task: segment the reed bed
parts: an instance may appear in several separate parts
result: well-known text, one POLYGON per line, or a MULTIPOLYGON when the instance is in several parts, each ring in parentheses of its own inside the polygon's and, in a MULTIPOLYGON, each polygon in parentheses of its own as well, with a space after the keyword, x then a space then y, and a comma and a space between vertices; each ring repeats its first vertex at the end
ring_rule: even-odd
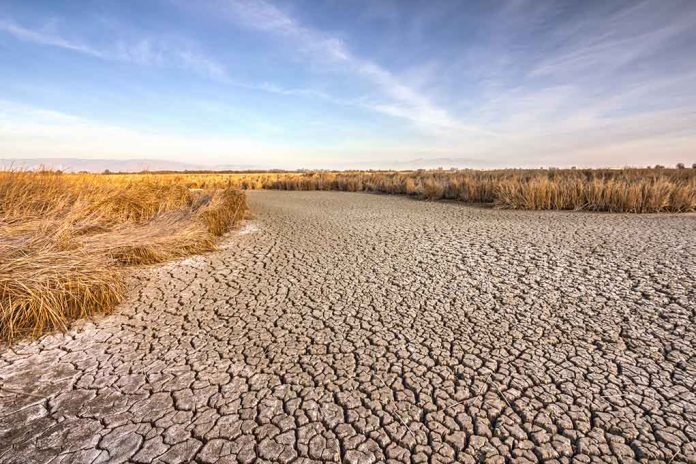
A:
POLYGON ((542 170, 528 171, 503 170, 499 171, 432 171, 398 172, 311 173, 279 179, 269 184, 269 188, 293 190, 331 190, 360 191, 409 195, 428 200, 450 199, 471 203, 487 203, 502 208, 536 210, 583 210, 639 213, 658 212, 687 212, 696 210, 696 170, 562 170, 542 170))
MULTIPOLYGON (((484 171, 474 170, 365 171, 313 172, 211 173, 161 173, 157 175, 172 182, 192 188, 220 188, 302 190, 328 190, 409 195, 420 199, 431 200, 445 199, 480 204, 489 204, 500 208, 538 210, 581 210, 634 213, 687 212, 696 211, 696 169, 628 168, 624 169, 552 169, 518 170, 513 169, 484 171)), ((132 182, 139 175, 113 175, 123 182, 132 182)))
POLYGON ((64 330, 73 319, 111 311, 121 300, 125 292, 124 275, 130 266, 157 263, 183 256, 215 249, 217 238, 236 224, 246 212, 245 194, 230 186, 193 189, 162 176, 142 176, 130 179, 90 174, 71 175, 54 172, 0 172, 0 340, 8 341, 25 336, 37 336, 52 330, 64 330))

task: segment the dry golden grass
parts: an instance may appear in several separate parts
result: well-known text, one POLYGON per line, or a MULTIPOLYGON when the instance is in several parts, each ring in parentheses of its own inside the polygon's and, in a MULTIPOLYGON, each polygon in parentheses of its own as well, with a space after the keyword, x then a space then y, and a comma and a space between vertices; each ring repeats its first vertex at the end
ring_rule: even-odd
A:
POLYGON ((164 176, 141 176, 129 179, 87 174, 71 175, 52 172, 0 172, 0 339, 9 340, 23 336, 36 336, 51 330, 64 329, 71 320, 100 312, 109 312, 120 301, 125 289, 123 275, 125 266, 156 263, 187 255, 215 249, 216 239, 241 219, 246 211, 245 194, 230 187, 217 186, 197 191, 164 176))
MULTIPOLYGON (((354 191, 409 195, 428 200, 447 199, 473 203, 487 203, 501 208, 579 210, 642 213, 657 212, 685 212, 696 211, 696 169, 629 168, 616 170, 604 169, 494 170, 488 171, 466 170, 373 171, 313 172, 217 173, 162 173, 157 176, 172 182, 194 188, 233 187, 244 189, 325 190, 354 191)), ((112 175, 122 182, 133 182, 139 175, 112 175)))
POLYGON ((453 171, 377 172, 332 173, 311 173, 270 182, 269 188, 300 190, 339 190, 405 194, 428 200, 449 199, 472 203, 489 203, 502 208, 543 210, 547 209, 568 210, 583 210, 642 213, 651 212, 684 212, 696 210, 696 170, 651 170, 628 169, 624 170, 543 170, 453 171))

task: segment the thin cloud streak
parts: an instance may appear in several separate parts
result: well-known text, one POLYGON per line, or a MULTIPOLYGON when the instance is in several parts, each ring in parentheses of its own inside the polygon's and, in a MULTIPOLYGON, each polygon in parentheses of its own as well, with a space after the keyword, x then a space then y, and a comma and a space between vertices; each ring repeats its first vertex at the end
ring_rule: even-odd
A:
POLYGON ((196 53, 189 48, 171 45, 163 41, 157 41, 147 38, 133 43, 118 39, 113 47, 98 47, 67 39, 58 34, 27 28, 5 19, 0 21, 0 30, 5 32, 20 40, 37 44, 59 48, 95 57, 103 60, 129 62, 140 65, 163 67, 174 67, 189 70, 211 78, 223 80, 229 77, 223 66, 209 58, 196 53))
POLYGON ((342 65, 349 72, 363 76, 377 86, 392 101, 388 103, 376 102, 363 102, 358 105, 375 111, 405 119, 424 127, 437 130, 479 132, 493 134, 474 125, 464 123, 451 116, 448 111, 434 104, 425 96, 406 85, 390 72, 377 64, 353 55, 341 40, 304 26, 274 6, 262 0, 245 0, 225 3, 235 19, 248 27, 278 35, 293 40, 310 59, 319 59, 329 63, 342 65))
POLYGON ((592 75, 599 73, 609 73, 658 51, 683 33, 692 29, 696 23, 696 11, 683 12, 678 9, 662 14, 664 22, 652 21, 643 28, 635 28, 646 18, 661 14, 654 12, 654 6, 647 2, 637 3, 627 10, 622 10, 599 20, 594 20, 578 28, 573 35, 567 38, 570 45, 564 48, 554 56, 541 62, 530 72, 530 76, 572 77, 584 73, 592 75))
POLYGON ((105 59, 105 55, 101 52, 83 44, 71 41, 57 35, 50 33, 33 30, 18 25, 8 20, 0 19, 0 31, 4 31, 18 39, 42 45, 57 47, 105 59))

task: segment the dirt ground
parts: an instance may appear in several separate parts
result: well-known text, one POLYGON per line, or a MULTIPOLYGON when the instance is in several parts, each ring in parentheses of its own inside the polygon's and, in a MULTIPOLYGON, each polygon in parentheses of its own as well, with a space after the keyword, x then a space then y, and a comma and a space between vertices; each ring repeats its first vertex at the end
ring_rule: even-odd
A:
POLYGON ((198 462, 561 462, 696 462, 696 215, 640 215, 502 211, 441 202, 421 202, 402 197, 330 192, 261 192, 248 194, 254 217, 227 240, 221 251, 142 271, 128 301, 112 316, 78 324, 71 332, 0 349, 0 463, 198 462))

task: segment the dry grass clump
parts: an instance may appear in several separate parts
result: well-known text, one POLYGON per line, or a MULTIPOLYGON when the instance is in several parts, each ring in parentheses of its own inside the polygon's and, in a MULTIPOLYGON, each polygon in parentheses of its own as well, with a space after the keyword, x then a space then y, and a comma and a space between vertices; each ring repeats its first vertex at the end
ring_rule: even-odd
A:
POLYGON ((660 212, 687 212, 696 210, 696 174, 683 178, 669 173, 647 172, 624 172, 604 174, 591 171, 582 175, 572 173, 552 176, 534 175, 509 179, 499 183, 496 193, 495 204, 503 208, 528 209, 584 210, 599 211, 639 213, 660 212))
POLYGON ((246 211, 245 196, 231 187, 196 190, 158 176, 141 176, 136 180, 115 179, 105 176, 84 174, 70 175, 53 172, 0 172, 0 340, 10 340, 25 335, 36 336, 54 329, 65 329, 70 320, 100 312, 110 312, 121 299, 124 292, 123 273, 126 266, 157 263, 186 255, 212 250, 216 245, 216 239, 240 220, 246 211))
POLYGON ((242 192, 228 188, 224 190, 212 200, 210 204, 201 214, 201 218, 206 225, 209 233, 215 236, 222 236, 229 228, 229 224, 234 223, 240 211, 246 208, 245 196, 242 192))
POLYGON ((61 251, 52 247, 44 247, 36 249, 27 250, 8 259, 7 250, 0 250, 0 327, 2 338, 7 340, 19 335, 37 336, 52 329, 64 330, 70 320, 88 316, 98 310, 108 311, 121 301, 124 290, 124 286, 121 274, 104 257, 74 250, 61 251))

